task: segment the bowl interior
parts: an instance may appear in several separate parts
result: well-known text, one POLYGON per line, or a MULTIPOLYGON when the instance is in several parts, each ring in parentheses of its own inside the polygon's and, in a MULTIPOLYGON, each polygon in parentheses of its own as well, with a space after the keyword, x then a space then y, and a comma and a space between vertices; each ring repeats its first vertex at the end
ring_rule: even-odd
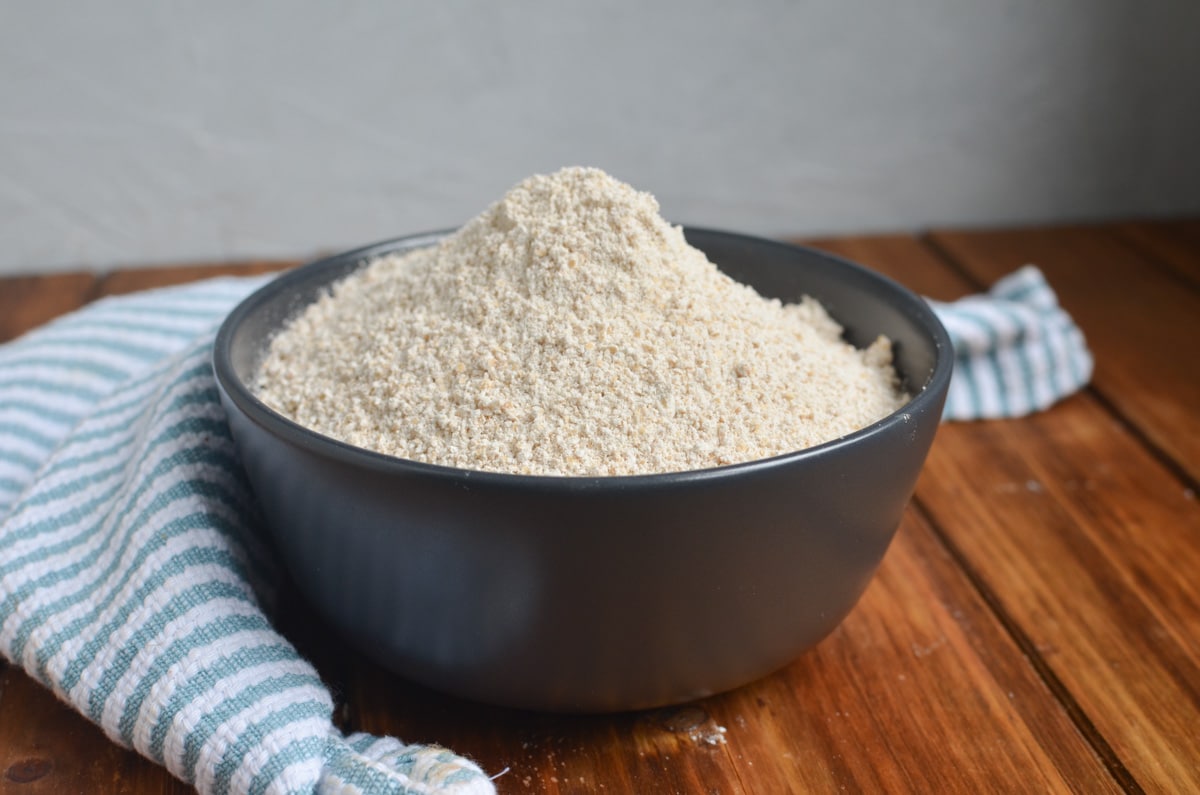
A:
MULTIPOLYGON (((732 233, 689 227, 684 229, 688 242, 700 249, 723 271, 737 280, 752 286, 763 295, 794 303, 807 294, 818 300, 844 328, 846 341, 863 348, 882 333, 892 340, 896 369, 914 402, 938 399, 948 382, 953 358, 950 340, 934 313, 920 297, 888 278, 836 256, 810 248, 732 233)), ((436 232, 386 241, 325 259, 287 273, 265 286, 235 309, 219 332, 215 354, 216 372, 233 399, 245 410, 270 416, 271 421, 294 425, 254 398, 248 386, 271 338, 291 318, 331 285, 374 257, 432 245, 448 232, 436 232)))
POLYGON ((896 367, 909 394, 917 395, 937 377, 948 377, 948 371, 939 373, 939 364, 948 365, 950 343, 940 323, 924 301, 899 284, 879 274, 828 253, 809 248, 710 230, 690 229, 685 233, 690 243, 700 249, 726 274, 755 288, 762 295, 793 303, 806 294, 820 301, 832 317, 844 326, 846 340, 863 349, 882 333, 893 342, 896 367))

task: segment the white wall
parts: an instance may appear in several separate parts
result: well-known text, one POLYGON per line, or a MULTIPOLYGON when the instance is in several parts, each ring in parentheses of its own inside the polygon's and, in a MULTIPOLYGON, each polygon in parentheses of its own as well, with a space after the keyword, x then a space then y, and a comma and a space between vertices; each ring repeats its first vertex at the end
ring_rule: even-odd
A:
POLYGON ((256 256, 299 256, 462 222, 527 174, 576 163, 596 165, 656 195, 672 220, 776 235, 1013 223, 1200 212, 1200 5, 1190 0, 1074 0, 786 2, 782 0, 628 3, 492 2, 193 2, 41 3, 0 0, 0 273, 256 256))

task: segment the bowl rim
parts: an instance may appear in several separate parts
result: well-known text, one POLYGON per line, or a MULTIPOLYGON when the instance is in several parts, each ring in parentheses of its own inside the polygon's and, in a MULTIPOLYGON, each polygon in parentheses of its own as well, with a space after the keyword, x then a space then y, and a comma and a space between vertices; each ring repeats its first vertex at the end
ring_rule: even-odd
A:
POLYGON ((954 352, 948 332, 926 301, 896 280, 845 258, 817 248, 753 235, 697 226, 681 225, 685 235, 689 231, 819 256, 857 273, 857 278, 874 281, 902 302, 901 310, 932 338, 935 348, 934 368, 926 381, 904 405, 867 426, 827 442, 765 458, 702 469, 631 475, 536 475, 461 468, 398 457, 359 447, 319 433, 296 422, 259 400, 237 374, 232 364, 231 347, 238 328, 254 310, 300 282, 306 282, 314 271, 342 266, 353 259, 363 265, 372 258, 398 249, 407 251, 436 243, 456 229, 437 230, 395 237, 307 262, 278 275, 240 300, 221 322, 213 344, 212 367, 219 387, 245 416, 271 434, 309 452, 381 474, 400 474, 469 480, 471 484, 572 491, 614 490, 624 491, 680 485, 750 474, 820 458, 884 432, 894 424, 907 422, 909 416, 937 409, 938 422, 942 413, 936 403, 943 399, 953 370, 954 352))

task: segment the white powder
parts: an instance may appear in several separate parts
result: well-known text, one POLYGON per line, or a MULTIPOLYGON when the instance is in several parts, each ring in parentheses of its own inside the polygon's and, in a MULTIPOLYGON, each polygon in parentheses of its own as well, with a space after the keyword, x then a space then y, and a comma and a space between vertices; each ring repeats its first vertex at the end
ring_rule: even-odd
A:
POLYGON ((863 352, 840 340, 841 329, 813 299, 783 306, 728 278, 660 216, 656 200, 595 169, 572 168, 527 179, 453 235, 431 248, 378 259, 357 270, 299 315, 274 339, 260 367, 256 392, 266 403, 304 426, 354 445, 401 457, 462 468, 541 475, 628 475, 699 469, 773 456, 841 437, 890 413, 904 403, 891 362, 891 344, 882 337, 863 352))

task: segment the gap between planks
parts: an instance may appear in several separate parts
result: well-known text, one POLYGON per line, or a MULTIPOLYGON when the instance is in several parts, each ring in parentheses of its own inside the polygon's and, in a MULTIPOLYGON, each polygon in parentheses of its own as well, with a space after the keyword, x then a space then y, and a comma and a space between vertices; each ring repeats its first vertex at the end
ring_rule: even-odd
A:
MULTIPOLYGON (((1123 790, 1132 795, 1139 795, 1144 791, 1079 703, 1057 675, 1020 624, 1004 607, 1001 600, 977 571, 921 498, 914 494, 910 505, 929 526, 940 544, 954 561, 1013 642, 1022 652, 1045 685, 1064 709, 1072 722, 1123 790)), ((916 235, 918 242, 950 270, 979 291, 987 287, 936 241, 929 232, 916 235)), ((1134 429, 1127 419, 1111 411, 1111 404, 1101 400, 1101 405, 1114 414, 1123 426, 1134 429)), ((1169 460, 1162 452, 1151 447, 1152 452, 1169 460)), ((1145 436, 1136 432, 1137 439, 1145 444, 1145 436)), ((1087 391, 1096 394, 1094 387, 1088 384, 1087 391)))
POLYGON ((928 526, 940 545, 955 563, 1008 636, 1019 649, 1042 681, 1063 708, 1073 724, 1123 790, 1131 795, 1140 795, 1144 791, 1071 693, 1042 655, 1033 641, 1021 627, 1019 622, 1005 610, 1001 600, 971 564, 969 560, 920 498, 914 495, 909 506, 928 526))
MULTIPOLYGON (((1030 663, 1121 787, 1131 793, 1144 792, 1140 784, 1112 746, 1018 621, 1005 608, 998 594, 993 591, 983 576, 972 566, 969 556, 960 549, 949 533, 934 517, 934 511, 914 494, 913 505, 926 519, 939 541, 956 562, 1011 638, 1026 655, 1030 663)), ((1178 459, 1160 445, 1125 411, 1112 400, 1104 388, 1093 381, 1083 390, 1107 416, 1185 489, 1197 491, 1197 480, 1178 459)), ((1189 292, 1196 292, 1197 284, 1150 249, 1138 244, 1136 237, 1119 235, 1107 227, 1100 227, 1095 232, 1108 238, 1189 292)), ((930 231, 917 236, 917 241, 947 268, 976 290, 986 289, 987 285, 930 231)))

